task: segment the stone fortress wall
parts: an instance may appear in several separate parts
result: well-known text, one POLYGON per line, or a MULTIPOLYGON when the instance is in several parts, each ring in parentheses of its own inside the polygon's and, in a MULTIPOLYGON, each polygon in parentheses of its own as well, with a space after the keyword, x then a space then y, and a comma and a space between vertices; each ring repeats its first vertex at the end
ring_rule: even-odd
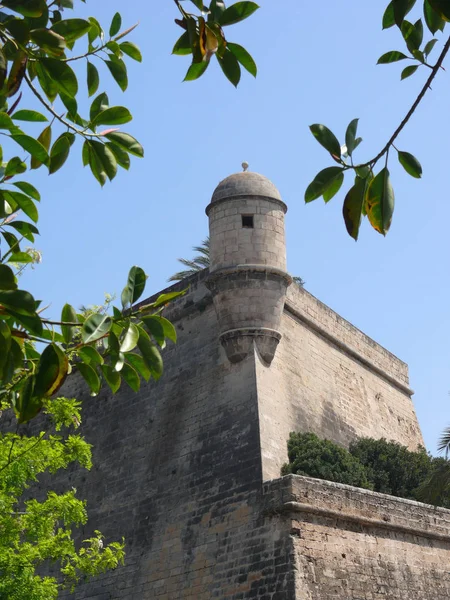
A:
POLYGON ((109 540, 126 537, 126 565, 63 596, 76 600, 369 600, 443 600, 450 597, 450 512, 361 490, 297 476, 280 477, 280 467, 287 459, 286 441, 291 430, 311 431, 344 444, 361 435, 393 439, 415 448, 422 440, 410 395, 407 366, 301 288, 289 283, 281 248, 274 259, 259 247, 258 265, 249 247, 265 232, 263 245, 270 245, 270 227, 264 227, 276 213, 277 228, 283 227, 285 208, 274 185, 259 174, 240 173, 219 184, 210 207, 210 219, 232 223, 238 242, 225 251, 219 246, 227 236, 212 238, 212 272, 204 271, 169 289, 189 289, 167 309, 166 316, 173 321, 178 333, 178 343, 164 350, 164 375, 158 383, 144 384, 137 395, 124 387, 114 398, 106 388, 93 399, 76 373, 67 382, 63 393, 83 399, 83 433, 94 446, 94 469, 89 473, 69 472, 58 481, 61 491, 73 485, 88 502, 90 521, 81 533, 83 538, 99 528, 109 540), (242 220, 253 205, 253 228, 242 220))

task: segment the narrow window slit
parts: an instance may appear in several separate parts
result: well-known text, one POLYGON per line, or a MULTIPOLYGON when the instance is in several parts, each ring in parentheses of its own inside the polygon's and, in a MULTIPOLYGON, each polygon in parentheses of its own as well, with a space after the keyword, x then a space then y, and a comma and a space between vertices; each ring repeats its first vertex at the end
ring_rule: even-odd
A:
POLYGON ((253 228, 254 226, 254 219, 253 215, 242 215, 242 227, 247 228, 253 228))

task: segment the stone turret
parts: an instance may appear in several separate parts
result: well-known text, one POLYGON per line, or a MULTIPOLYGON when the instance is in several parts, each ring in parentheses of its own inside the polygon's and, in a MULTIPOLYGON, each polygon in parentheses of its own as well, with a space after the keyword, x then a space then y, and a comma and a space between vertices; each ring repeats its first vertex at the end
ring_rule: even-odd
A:
POLYGON ((255 345, 261 357, 267 365, 271 363, 281 336, 279 329, 287 288, 292 281, 286 270, 286 255, 284 218, 287 208, 274 184, 261 174, 245 171, 228 176, 218 185, 206 210, 209 219, 210 241, 210 273, 207 284, 213 295, 215 308, 221 331, 220 340, 231 363, 235 363, 244 359, 255 345))

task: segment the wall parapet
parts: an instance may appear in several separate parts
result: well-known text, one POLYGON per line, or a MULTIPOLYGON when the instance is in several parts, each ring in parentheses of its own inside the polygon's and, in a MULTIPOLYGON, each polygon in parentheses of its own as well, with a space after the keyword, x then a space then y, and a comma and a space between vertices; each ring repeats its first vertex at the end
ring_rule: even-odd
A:
POLYGON ((413 393, 409 386, 408 365, 394 355, 324 304, 303 288, 292 285, 288 290, 285 310, 294 318, 317 332, 334 345, 386 379, 410 397, 413 393))
POLYGON ((302 519, 301 515, 310 515, 338 521, 341 527, 358 525, 365 528, 382 529, 409 535, 438 540, 450 544, 450 510, 440 508, 410 500, 337 483, 296 475, 290 475, 271 481, 264 484, 265 509, 267 514, 279 515, 298 520, 302 519))

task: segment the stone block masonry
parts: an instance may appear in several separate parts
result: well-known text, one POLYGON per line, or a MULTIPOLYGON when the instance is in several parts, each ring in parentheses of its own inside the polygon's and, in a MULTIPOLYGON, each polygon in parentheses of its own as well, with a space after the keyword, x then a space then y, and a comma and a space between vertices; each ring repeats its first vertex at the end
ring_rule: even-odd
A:
MULTIPOLYGON (((281 466, 287 461, 287 441, 290 431, 310 431, 346 446, 358 436, 385 437, 414 448, 423 442, 411 399, 407 366, 304 290, 294 285, 286 271, 284 216, 287 209, 274 185, 262 175, 246 172, 229 176, 217 186, 208 209, 211 239, 211 273, 204 271, 170 288, 189 290, 166 309, 165 315, 177 328, 178 342, 164 350, 164 374, 160 381, 144 384, 137 395, 124 386, 114 398, 105 387, 94 400, 77 374, 70 376, 62 393, 83 400, 83 434, 93 446, 94 469, 89 473, 71 470, 50 482, 57 492, 77 487, 79 497, 87 499, 90 521, 80 534, 81 540, 99 528, 109 541, 126 537, 126 565, 62 596, 74 600, 442 600, 450 597, 450 512, 337 484, 293 476, 279 479, 281 466)), ((45 491, 45 481, 31 492, 39 498, 45 491)), ((12 426, 3 417, 0 427, 12 426)), ((39 428, 38 419, 30 427, 39 428)))
POLYGON ((295 577, 295 598, 313 600, 343 599, 349 600, 447 600, 450 596, 450 511, 343 485, 297 476, 288 476, 265 485, 267 513, 284 528, 289 522, 295 577))

